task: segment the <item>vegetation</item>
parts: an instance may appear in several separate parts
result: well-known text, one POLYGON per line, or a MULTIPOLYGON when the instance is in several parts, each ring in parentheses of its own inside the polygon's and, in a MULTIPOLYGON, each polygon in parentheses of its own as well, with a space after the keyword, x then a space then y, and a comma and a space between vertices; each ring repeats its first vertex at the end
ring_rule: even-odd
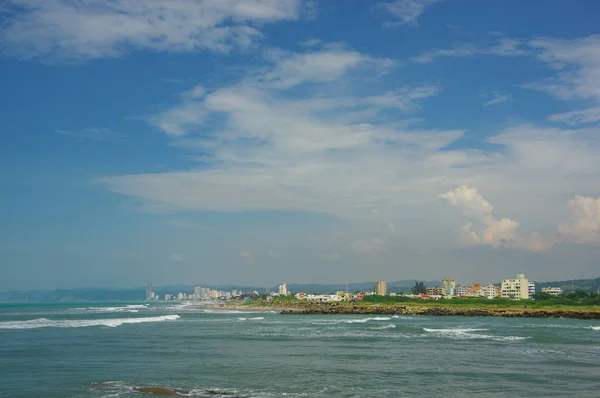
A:
POLYGON ((423 281, 419 282, 416 282, 415 280, 415 285, 412 289, 412 293, 415 294, 426 293, 426 287, 423 281))
POLYGON ((536 308, 553 307, 574 306, 578 307, 585 306, 600 306, 600 295, 597 293, 587 293, 581 289, 573 292, 556 297, 545 293, 536 293, 532 300, 523 300, 517 301, 500 298, 489 299, 482 297, 474 297, 454 298, 435 300, 414 299, 406 296, 380 296, 376 295, 366 296, 361 300, 367 304, 396 304, 401 303, 427 305, 443 305, 477 307, 536 308))

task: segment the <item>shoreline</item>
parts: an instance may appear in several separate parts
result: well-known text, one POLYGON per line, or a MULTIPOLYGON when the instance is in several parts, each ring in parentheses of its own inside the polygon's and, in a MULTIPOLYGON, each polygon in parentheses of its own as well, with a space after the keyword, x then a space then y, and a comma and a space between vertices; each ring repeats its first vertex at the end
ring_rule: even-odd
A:
POLYGON ((600 307, 592 309, 545 308, 471 307, 463 307, 447 305, 362 305, 343 303, 299 303, 271 303, 263 305, 241 304, 227 304, 213 307, 226 310, 265 311, 275 311, 283 315, 364 315, 441 316, 499 317, 510 318, 565 318, 587 320, 600 320, 600 307))

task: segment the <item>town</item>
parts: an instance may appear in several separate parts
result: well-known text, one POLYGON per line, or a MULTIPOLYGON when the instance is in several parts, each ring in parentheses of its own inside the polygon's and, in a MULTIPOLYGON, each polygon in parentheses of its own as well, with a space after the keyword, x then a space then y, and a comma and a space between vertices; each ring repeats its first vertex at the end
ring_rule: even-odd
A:
MULTIPOLYGON (((489 299, 500 298, 514 300, 523 300, 534 299, 536 292, 535 283, 527 279, 524 274, 517 274, 515 279, 504 279, 498 284, 491 283, 483 285, 476 283, 470 286, 457 284, 453 277, 444 277, 438 286, 427 287, 421 282, 416 282, 411 293, 400 293, 392 292, 388 293, 387 282, 383 280, 377 281, 371 290, 359 292, 339 291, 329 294, 318 294, 303 292, 289 292, 286 282, 279 285, 277 291, 271 292, 268 287, 263 294, 257 291, 245 292, 239 290, 225 291, 196 286, 193 293, 163 294, 162 301, 207 301, 241 299, 248 301, 256 297, 262 296, 265 300, 270 301, 277 297, 292 297, 299 300, 322 302, 357 301, 363 300, 365 296, 396 296, 401 295, 407 298, 427 300, 436 300, 454 298, 481 297, 489 299)), ((161 300, 160 295, 153 291, 152 282, 149 282, 146 289, 146 301, 161 300)), ((563 291, 561 287, 542 287, 541 292, 556 297, 562 295, 563 291)))

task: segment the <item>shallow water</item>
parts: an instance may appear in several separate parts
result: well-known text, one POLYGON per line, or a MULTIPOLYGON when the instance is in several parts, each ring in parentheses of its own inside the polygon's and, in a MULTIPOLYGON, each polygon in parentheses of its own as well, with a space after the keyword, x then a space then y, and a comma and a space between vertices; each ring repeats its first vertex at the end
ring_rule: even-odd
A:
POLYGON ((191 305, 148 305, 120 303, 0 305, 0 397, 142 397, 146 395, 132 391, 133 386, 158 386, 180 389, 187 396, 263 397, 411 397, 428 395, 494 397, 598 397, 600 387, 600 322, 565 319, 508 319, 496 318, 336 315, 281 315, 269 312, 207 310, 191 305))

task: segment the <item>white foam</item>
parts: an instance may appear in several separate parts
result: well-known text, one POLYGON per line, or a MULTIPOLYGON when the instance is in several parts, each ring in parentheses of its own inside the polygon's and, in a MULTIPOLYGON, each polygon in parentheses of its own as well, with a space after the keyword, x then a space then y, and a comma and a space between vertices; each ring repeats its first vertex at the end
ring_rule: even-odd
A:
POLYGON ((595 331, 600 331, 600 326, 589 326, 588 329, 597 330, 595 331))
POLYGON ((527 339, 530 337, 514 336, 503 336, 491 335, 474 333, 472 332, 488 331, 489 329, 466 328, 444 329, 435 329, 423 328, 423 330, 427 332, 432 334, 449 338, 460 339, 488 339, 498 341, 523 340, 527 339))
POLYGON ((64 328, 72 328, 98 326, 117 327, 126 324, 131 324, 151 322, 156 322, 173 321, 181 317, 178 315, 167 315, 163 316, 151 317, 129 318, 82 320, 52 320, 45 318, 41 318, 25 321, 18 321, 0 322, 0 329, 29 329, 49 327, 64 328))
POLYGON ((93 313, 104 313, 123 312, 136 313, 140 310, 148 308, 149 304, 144 304, 142 305, 136 304, 130 305, 115 307, 91 307, 83 308, 79 307, 74 309, 81 311, 85 311, 93 313))
POLYGON ((238 320, 243 320, 241 321, 250 320, 264 320, 264 317, 257 317, 249 318, 245 318, 241 317, 243 318, 238 318, 238 320))
POLYGON ((377 327, 377 329, 387 329, 396 328, 396 325, 394 324, 388 324, 386 325, 382 325, 384 326, 377 327))
POLYGON ((435 329, 423 328, 424 331, 431 333, 450 333, 448 334, 457 333, 464 333, 480 331, 488 331, 489 329, 466 328, 462 329, 458 328, 454 329, 435 329))

